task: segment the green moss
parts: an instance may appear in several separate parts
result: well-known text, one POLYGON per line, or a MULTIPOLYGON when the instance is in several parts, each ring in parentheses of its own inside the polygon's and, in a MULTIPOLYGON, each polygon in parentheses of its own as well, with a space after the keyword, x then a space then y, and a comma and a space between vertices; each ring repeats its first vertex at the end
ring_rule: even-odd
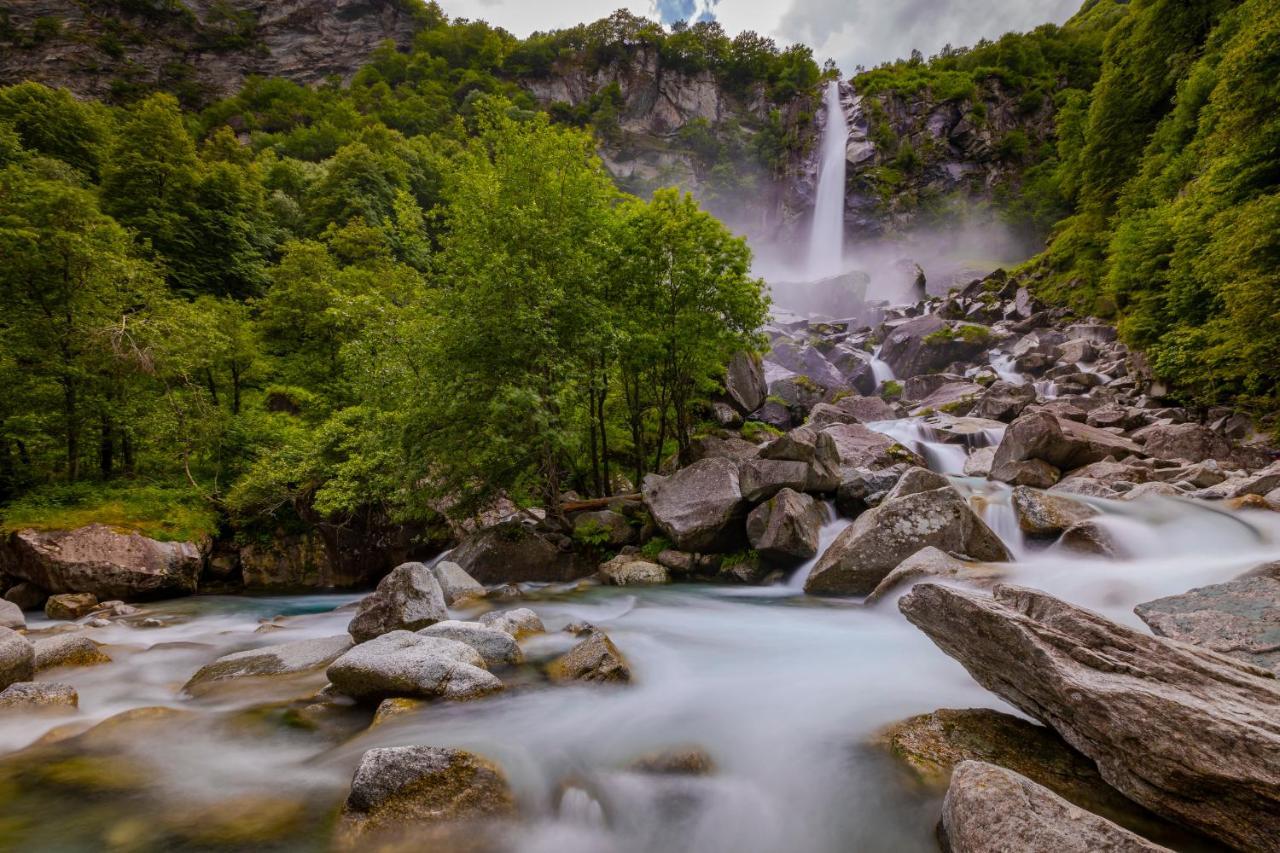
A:
POLYGON ((660 536, 656 536, 644 544, 641 548, 642 555, 651 560, 656 559, 663 551, 671 549, 673 546, 669 540, 660 536))
POLYGON ((771 425, 757 421, 746 421, 740 431, 741 437, 746 441, 757 444, 782 435, 782 431, 771 425))
POLYGON ((881 396, 886 399, 897 399, 901 397, 903 393, 903 385, 899 382, 895 380, 889 380, 883 383, 881 390, 881 396))
POLYGON ((81 484, 50 486, 32 492, 0 511, 0 531, 7 533, 18 529, 57 530, 73 529, 92 524, 103 524, 124 532, 133 532, 162 541, 195 541, 217 533, 219 518, 213 506, 194 491, 141 484, 81 484))

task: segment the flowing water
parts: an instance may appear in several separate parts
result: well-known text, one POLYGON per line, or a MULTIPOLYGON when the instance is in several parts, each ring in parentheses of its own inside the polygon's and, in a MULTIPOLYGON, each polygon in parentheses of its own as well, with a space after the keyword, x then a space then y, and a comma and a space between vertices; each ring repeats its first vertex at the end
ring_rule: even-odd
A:
POLYGON ((807 271, 810 278, 816 280, 837 275, 844 271, 844 220, 846 161, 849 131, 847 119, 841 102, 840 85, 834 80, 827 85, 824 102, 826 119, 821 143, 817 190, 807 260, 807 271))

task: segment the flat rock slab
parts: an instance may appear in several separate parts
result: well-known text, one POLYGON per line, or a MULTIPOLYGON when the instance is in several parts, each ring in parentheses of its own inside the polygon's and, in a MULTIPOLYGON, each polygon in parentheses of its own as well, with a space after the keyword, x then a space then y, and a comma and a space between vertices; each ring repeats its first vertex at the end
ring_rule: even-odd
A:
POLYGON ((1042 786, 1007 769, 976 761, 965 761, 957 767, 944 801, 940 832, 949 853, 996 853, 1000 851, 1027 851, 1031 853, 1096 853, 1103 850, 1112 853, 1170 853, 1169 849, 1150 842, 1101 817, 1081 809, 1042 786))
POLYGON ((1195 644, 1245 661, 1280 674, 1280 579, 1266 576, 1255 576, 1195 589, 1183 594, 1159 599, 1138 605, 1134 611, 1157 635, 1195 644))
POLYGON ((1130 798, 1158 813, 1243 850, 1280 851, 1280 684, 1270 672, 1218 654, 1136 631, 1038 591, 997 584, 992 596, 923 583, 898 602, 901 612, 949 655, 959 661, 980 684, 1057 731, 1072 746, 1096 762, 1103 778, 1130 798))

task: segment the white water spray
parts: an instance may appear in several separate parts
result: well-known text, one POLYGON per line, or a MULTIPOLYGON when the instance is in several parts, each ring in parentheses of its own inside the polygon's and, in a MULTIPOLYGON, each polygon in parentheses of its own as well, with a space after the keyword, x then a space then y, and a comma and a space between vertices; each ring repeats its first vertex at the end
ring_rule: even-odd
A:
POLYGON ((847 119, 841 102, 839 81, 833 80, 828 85, 825 97, 826 121, 821 146, 821 160, 807 262, 808 275, 815 280, 834 276, 843 272, 844 214, 847 148, 849 132, 847 119))

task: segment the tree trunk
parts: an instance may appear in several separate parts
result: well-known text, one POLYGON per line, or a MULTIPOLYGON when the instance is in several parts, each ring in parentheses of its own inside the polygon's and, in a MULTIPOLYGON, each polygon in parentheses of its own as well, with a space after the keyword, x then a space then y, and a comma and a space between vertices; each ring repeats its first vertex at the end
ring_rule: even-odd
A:
POLYGON ((126 477, 132 477, 135 473, 135 458, 134 449, 130 433, 127 427, 121 429, 121 451, 123 472, 126 477))
POLYGON ((99 462, 100 474, 104 480, 110 479, 114 471, 114 430, 109 416, 104 412, 101 417, 100 431, 99 462))
POLYGON ((233 361, 231 365, 232 391, 232 414, 237 416, 240 412, 241 406, 241 372, 238 362, 233 361))
POLYGON ((79 477, 80 447, 80 430, 78 420, 78 404, 76 388, 72 379, 68 377, 62 378, 65 428, 66 477, 69 482, 75 482, 79 477))
POLYGON ((211 368, 205 368, 207 386, 211 396, 212 401, 215 407, 219 407, 219 401, 215 379, 211 368))

